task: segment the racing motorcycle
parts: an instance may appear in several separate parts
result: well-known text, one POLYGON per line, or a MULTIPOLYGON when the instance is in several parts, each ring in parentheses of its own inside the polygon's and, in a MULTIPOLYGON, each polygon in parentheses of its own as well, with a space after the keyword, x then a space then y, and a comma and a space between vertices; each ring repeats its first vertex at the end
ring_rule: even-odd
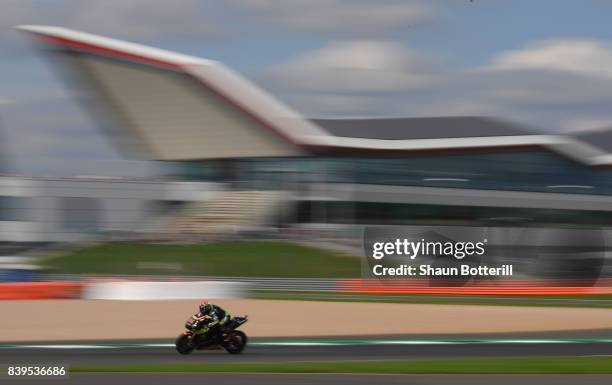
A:
POLYGON ((236 329, 241 325, 247 322, 248 316, 240 317, 233 317, 221 326, 219 332, 210 335, 208 327, 201 325, 202 320, 197 318, 196 316, 192 316, 185 324, 185 331, 177 337, 175 344, 177 352, 184 355, 191 353, 194 350, 202 350, 204 349, 211 350, 224 348, 229 354, 238 354, 242 352, 247 343, 247 337, 245 333, 236 329))

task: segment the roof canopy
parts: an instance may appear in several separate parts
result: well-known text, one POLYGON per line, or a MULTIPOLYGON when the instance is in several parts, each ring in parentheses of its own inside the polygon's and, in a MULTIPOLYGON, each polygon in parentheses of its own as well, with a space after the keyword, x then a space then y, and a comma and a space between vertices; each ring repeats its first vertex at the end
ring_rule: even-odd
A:
POLYGON ((356 151, 395 152, 515 147, 544 147, 590 165, 612 165, 612 155, 580 140, 566 135, 533 135, 502 122, 480 118, 356 119, 347 120, 331 119, 308 120, 218 62, 57 27, 43 26, 18 26, 21 30, 29 32, 68 60, 70 72, 78 77, 78 86, 83 86, 96 103, 90 103, 104 120, 103 126, 113 127, 112 135, 123 149, 149 159, 168 160, 309 155, 312 149, 356 151))

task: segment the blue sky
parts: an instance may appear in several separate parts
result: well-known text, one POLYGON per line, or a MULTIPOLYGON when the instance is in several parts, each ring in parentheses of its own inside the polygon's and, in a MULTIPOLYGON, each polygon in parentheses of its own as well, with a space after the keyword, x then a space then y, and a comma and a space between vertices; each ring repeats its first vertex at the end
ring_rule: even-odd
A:
POLYGON ((612 126, 612 28, 612 0, 473 0, 378 0, 244 0, 210 1, 114 0, 101 1, 55 0, 0 0, 0 53, 0 129, 5 130, 2 151, 10 153, 12 171, 29 174, 125 174, 140 175, 154 172, 150 165, 121 159, 96 127, 96 123, 81 108, 44 56, 37 52, 29 39, 10 28, 17 24, 37 24, 58 25, 219 60, 237 70, 296 109, 310 116, 389 116, 490 115, 549 131, 583 131, 612 126))

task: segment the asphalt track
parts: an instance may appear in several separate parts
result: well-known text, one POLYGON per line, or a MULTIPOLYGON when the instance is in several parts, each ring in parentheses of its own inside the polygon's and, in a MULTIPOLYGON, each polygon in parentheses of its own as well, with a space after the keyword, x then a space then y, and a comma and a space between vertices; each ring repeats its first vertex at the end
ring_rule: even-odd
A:
MULTIPOLYGON (((171 341, 111 341, 27 343, 0 343, 0 368, 10 364, 51 365, 64 365, 69 367, 80 364, 108 364, 194 362, 261 362, 441 358, 506 356, 563 355, 583 356, 612 355, 612 328, 599 330, 505 333, 498 334, 430 335, 362 336, 358 337, 253 339, 243 355, 233 356, 221 351, 199 351, 187 356, 176 354, 171 341)), ((14 379, 0 373, 0 384, 34 384, 81 385, 126 384, 172 384, 209 381, 240 385, 292 385, 314 384, 321 385, 409 384, 498 385, 522 384, 554 385, 569 385, 612 384, 612 375, 400 375, 354 374, 266 374, 244 373, 73 373, 67 378, 46 378, 14 379)))
MULTIPOLYGON (((38 345, 26 344, 18 346, 0 345, 0 367, 13 364, 54 365, 102 364, 194 362, 256 362, 395 359, 492 356, 565 355, 612 355, 612 339, 600 339, 599 343, 588 339, 566 340, 544 339, 486 340, 417 340, 413 338, 400 339, 396 337, 383 340, 365 340, 353 342, 349 340, 296 340, 254 341, 242 355, 233 356, 219 350, 209 351, 199 351, 187 356, 177 355, 170 342, 127 345, 123 344, 95 345, 72 344, 38 345)), ((0 383, 31 384, 106 384, 113 383, 174 384, 187 381, 222 381, 229 384, 263 385, 268 384, 331 384, 435 384, 474 385, 495 383, 501 385, 521 383, 542 385, 551 384, 612 384, 612 375, 437 375, 301 374, 247 374, 211 373, 72 373, 69 378, 39 379, 12 379, 0 375, 0 383)))
POLYGON ((69 365, 86 364, 113 364, 194 362, 271 362, 343 360, 404 359, 427 358, 491 356, 567 355, 612 355, 612 342, 521 342, 499 343, 443 343, 434 341, 407 343, 340 345, 266 345, 249 346, 241 355, 230 355, 221 350, 198 351, 186 356, 178 355, 172 346, 147 347, 93 348, 56 347, 46 348, 0 348, 0 364, 36 364, 41 365, 58 364, 69 365))

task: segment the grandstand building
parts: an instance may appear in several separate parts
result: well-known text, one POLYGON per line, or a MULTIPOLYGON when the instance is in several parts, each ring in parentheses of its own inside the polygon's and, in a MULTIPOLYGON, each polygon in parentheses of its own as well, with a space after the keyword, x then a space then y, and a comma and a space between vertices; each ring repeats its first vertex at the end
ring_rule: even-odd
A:
MULTIPOLYGON (((252 200, 259 207, 270 201, 281 202, 274 223, 362 224, 526 222, 583 225, 612 225, 612 155, 600 143, 607 143, 604 139, 538 133, 497 119, 478 117, 393 118, 369 119, 309 119, 292 110, 219 62, 199 58, 56 27, 38 26, 19 26, 38 40, 46 50, 62 60, 62 65, 76 81, 70 83, 86 96, 87 104, 104 127, 112 127, 107 134, 127 156, 168 162, 174 166, 175 175, 187 180, 220 183, 227 187, 227 198, 219 198, 215 208, 245 207, 252 200), (257 199, 244 191, 258 192, 257 199)), ((201 212, 192 206, 193 220, 182 227, 198 228, 196 216, 202 222, 221 221, 221 215, 201 212)))

